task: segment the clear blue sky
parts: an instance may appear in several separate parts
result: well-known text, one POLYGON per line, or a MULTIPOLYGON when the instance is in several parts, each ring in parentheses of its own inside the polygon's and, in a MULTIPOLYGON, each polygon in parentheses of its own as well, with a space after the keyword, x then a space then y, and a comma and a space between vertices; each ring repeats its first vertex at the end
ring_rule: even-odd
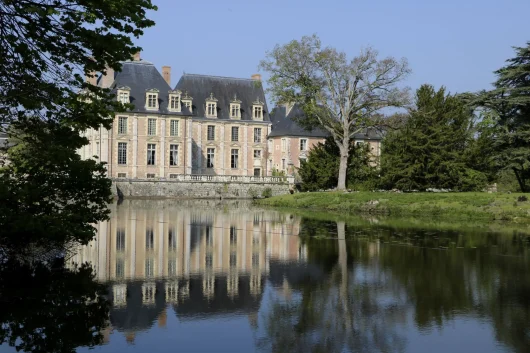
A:
POLYGON ((524 46, 530 39, 530 0, 327 0, 323 1, 305 0, 153 0, 159 10, 148 15, 157 23, 136 43, 143 48, 142 58, 154 62, 157 67, 169 64, 172 68, 172 87, 176 84, 182 72, 237 77, 248 77, 257 72, 257 66, 267 51, 280 44, 315 33, 320 37, 324 45, 332 46, 347 53, 352 58, 361 48, 369 45, 379 50, 380 54, 408 58, 413 73, 404 83, 414 89, 423 83, 429 83, 438 87, 444 84, 452 93, 488 89, 495 78, 492 72, 504 65, 504 61, 513 56, 512 46, 524 46))

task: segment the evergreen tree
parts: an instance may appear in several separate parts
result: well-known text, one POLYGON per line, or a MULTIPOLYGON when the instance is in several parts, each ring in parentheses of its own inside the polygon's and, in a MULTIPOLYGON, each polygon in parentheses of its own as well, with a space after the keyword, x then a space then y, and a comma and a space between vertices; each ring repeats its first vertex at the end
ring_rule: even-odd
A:
POLYGON ((495 136, 493 143, 496 152, 495 159, 498 166, 504 169, 513 171, 517 179, 522 192, 530 192, 529 182, 530 176, 530 41, 526 46, 515 48, 516 56, 508 60, 508 64, 495 72, 497 79, 494 84, 495 88, 490 91, 480 93, 475 104, 484 112, 493 116, 496 124, 495 136))
MULTIPOLYGON (((328 138, 324 143, 320 143, 313 147, 309 152, 307 160, 302 160, 298 173, 302 180, 302 191, 314 191, 324 189, 331 189, 336 187, 339 173, 340 157, 340 150, 332 138, 328 138)), ((351 188, 366 188, 371 189, 375 182, 376 171, 377 169, 370 152, 368 144, 361 144, 357 147, 352 140, 350 144, 347 174, 348 186, 351 188)))
POLYGON ((428 188, 445 188, 463 191, 481 189, 486 183, 486 176, 481 172, 472 168, 467 158, 467 148, 473 144, 473 116, 471 111, 458 96, 446 95, 444 87, 437 91, 430 85, 424 85, 416 91, 416 107, 410 111, 410 115, 401 129, 389 133, 383 142, 382 155, 382 183, 387 188, 396 188, 404 190, 424 190, 428 188))

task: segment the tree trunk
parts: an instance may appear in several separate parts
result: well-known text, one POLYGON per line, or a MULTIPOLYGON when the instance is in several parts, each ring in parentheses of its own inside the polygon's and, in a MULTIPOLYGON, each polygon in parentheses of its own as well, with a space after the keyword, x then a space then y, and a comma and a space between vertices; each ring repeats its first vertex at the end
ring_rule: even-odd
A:
POLYGON ((346 147, 343 146, 339 148, 340 150, 340 155, 341 153, 340 160, 339 171, 337 189, 340 190, 345 190, 346 188, 346 183, 347 171, 348 163, 349 151, 348 144, 346 144, 346 147))
POLYGON ((524 177, 522 171, 520 176, 517 169, 516 168, 512 168, 519 184, 522 193, 523 192, 527 192, 524 177))

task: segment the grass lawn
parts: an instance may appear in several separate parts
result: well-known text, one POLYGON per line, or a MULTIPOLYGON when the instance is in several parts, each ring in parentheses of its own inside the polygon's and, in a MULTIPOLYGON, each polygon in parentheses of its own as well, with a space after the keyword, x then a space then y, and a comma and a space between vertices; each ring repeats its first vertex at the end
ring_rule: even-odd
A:
POLYGON ((432 217, 449 218, 461 220, 470 219, 513 221, 513 222, 530 223, 530 201, 517 201, 522 194, 494 193, 402 193, 358 192, 353 193, 333 192, 309 192, 290 195, 284 195, 255 201, 260 205, 265 206, 292 208, 333 212, 345 214, 359 213, 378 214, 397 216, 432 217))

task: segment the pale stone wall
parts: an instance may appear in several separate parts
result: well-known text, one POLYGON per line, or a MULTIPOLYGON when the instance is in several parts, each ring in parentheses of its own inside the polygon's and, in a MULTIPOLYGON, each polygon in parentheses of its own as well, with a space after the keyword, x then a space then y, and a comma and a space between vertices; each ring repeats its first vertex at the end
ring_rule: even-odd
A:
POLYGON ((275 169, 281 171, 289 172, 289 163, 292 163, 293 167, 300 168, 300 158, 307 157, 309 151, 312 147, 320 142, 324 142, 324 138, 304 137, 296 137, 285 136, 281 137, 274 137, 269 139, 269 158, 270 170, 275 169), (301 138, 307 140, 307 147, 306 151, 300 151, 300 142, 301 138), (285 145, 283 146, 282 140, 285 140, 285 145), (282 161, 285 160, 285 163, 282 161))
POLYGON ((261 197, 264 190, 270 189, 273 196, 290 193, 291 187, 288 182, 282 183, 258 183, 216 182, 190 181, 137 180, 126 180, 122 181, 118 179, 113 181, 112 189, 115 196, 126 198, 150 197, 161 198, 209 198, 213 199, 226 198, 234 198, 247 199, 255 197, 261 197))

